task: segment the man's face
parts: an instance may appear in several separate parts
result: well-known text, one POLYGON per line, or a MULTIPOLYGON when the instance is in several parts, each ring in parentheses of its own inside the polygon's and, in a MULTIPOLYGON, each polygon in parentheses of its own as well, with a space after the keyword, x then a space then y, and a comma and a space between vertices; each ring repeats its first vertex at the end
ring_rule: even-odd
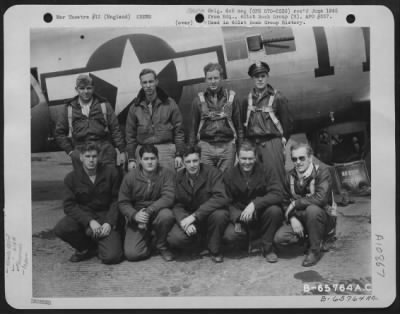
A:
POLYGON ((80 159, 85 170, 95 170, 97 166, 98 160, 98 154, 96 150, 91 150, 80 154, 80 159))
POLYGON ((187 155, 183 158, 184 160, 184 165, 186 169, 190 175, 195 175, 199 172, 200 168, 200 158, 199 154, 195 153, 187 155))
POLYGON ((256 74, 252 77, 256 88, 260 90, 264 90, 267 86, 268 82, 268 76, 266 72, 261 72, 263 73, 258 73, 256 74))
POLYGON ((217 70, 213 70, 215 71, 206 72, 205 79, 209 89, 213 91, 215 91, 220 87, 221 83, 221 79, 220 72, 217 70))
POLYGON ((158 84, 158 80, 155 77, 153 73, 149 73, 142 75, 140 78, 140 82, 143 89, 147 97, 151 97, 155 95, 156 93, 156 88, 158 84))
POLYGON ((94 91, 94 86, 92 85, 82 85, 82 84, 76 87, 76 91, 78 94, 79 99, 84 102, 88 102, 92 99, 94 91))
POLYGON ((239 164, 242 171, 246 172, 250 172, 252 171, 256 161, 256 157, 254 151, 250 150, 251 151, 240 150, 239 153, 239 164))
POLYGON ((149 172, 154 172, 158 165, 158 159, 156 155, 152 153, 144 152, 140 161, 140 162, 144 171, 149 172))
POLYGON ((312 161, 312 156, 307 156, 307 151, 305 147, 301 147, 292 151, 291 156, 292 161, 294 164, 296 169, 299 173, 303 173, 307 170, 310 165, 312 161))

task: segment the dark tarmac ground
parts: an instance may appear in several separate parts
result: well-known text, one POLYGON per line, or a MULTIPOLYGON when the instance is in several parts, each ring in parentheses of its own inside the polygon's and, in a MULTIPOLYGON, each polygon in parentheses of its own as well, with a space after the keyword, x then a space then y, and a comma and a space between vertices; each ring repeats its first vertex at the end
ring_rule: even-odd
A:
MULTIPOLYGON (((195 252, 179 255, 175 261, 168 263, 164 262, 157 254, 147 260, 133 263, 125 261, 117 265, 102 265, 97 257, 76 264, 67 261, 73 252, 71 247, 55 237, 52 228, 64 215, 62 205, 63 178, 72 168, 67 155, 63 152, 34 154, 32 156, 32 197, 33 297, 49 298, 56 297, 137 297, 200 296, 286 296, 321 294, 317 291, 306 292, 304 286, 343 284, 364 287, 371 282, 371 203, 370 196, 352 196, 354 203, 338 208, 337 239, 330 251, 325 253, 320 262, 313 267, 305 268, 301 266, 304 256, 302 247, 293 248, 279 253, 279 262, 271 265, 258 253, 248 255, 247 251, 229 251, 225 253, 224 263, 214 264, 208 256, 201 256, 195 252)), ((323 294, 355 294, 349 292, 331 291, 323 294)), ((368 291, 362 290, 355 293, 368 295, 368 291)))

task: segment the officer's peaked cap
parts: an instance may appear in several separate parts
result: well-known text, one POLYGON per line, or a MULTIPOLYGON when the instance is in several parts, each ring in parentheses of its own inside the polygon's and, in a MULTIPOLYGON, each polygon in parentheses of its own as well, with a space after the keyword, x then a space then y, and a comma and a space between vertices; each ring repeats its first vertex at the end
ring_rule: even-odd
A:
POLYGON ((263 73, 263 72, 268 74, 270 72, 270 68, 268 64, 264 62, 260 61, 253 64, 249 67, 248 74, 251 77, 259 73, 263 73))

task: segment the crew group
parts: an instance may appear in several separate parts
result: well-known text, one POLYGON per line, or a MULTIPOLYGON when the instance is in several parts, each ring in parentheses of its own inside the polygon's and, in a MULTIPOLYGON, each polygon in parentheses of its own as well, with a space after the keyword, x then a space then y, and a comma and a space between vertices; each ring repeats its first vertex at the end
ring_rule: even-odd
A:
POLYGON ((182 115, 176 103, 159 87, 156 73, 150 69, 143 69, 139 76, 142 88, 130 107, 127 118, 124 141, 115 113, 109 103, 95 93, 92 78, 88 75, 79 75, 76 82, 77 96, 68 102, 56 125, 56 141, 71 157, 74 170, 65 177, 64 217, 54 228, 56 235, 76 249, 69 261, 78 262, 97 255, 104 264, 120 263, 124 257, 131 262, 150 257, 154 246, 165 261, 173 261, 175 252, 195 245, 205 248, 215 263, 223 262, 222 246, 233 248, 246 247, 256 238, 260 238, 262 253, 268 263, 278 262, 279 247, 306 241, 309 247, 302 266, 313 266, 321 259, 324 243, 335 230, 336 219, 333 208, 332 185, 329 168, 314 162, 311 147, 304 143, 296 143, 289 149, 295 168, 285 172, 284 148, 291 131, 292 119, 286 98, 268 83, 270 67, 265 62, 258 62, 250 66, 248 73, 254 83, 254 87, 241 103, 234 91, 223 87, 223 69, 219 64, 209 63, 204 68, 207 89, 196 96, 192 103, 192 118, 189 135, 186 144, 182 124, 182 115), (122 177, 116 166, 127 164, 129 171, 122 177))

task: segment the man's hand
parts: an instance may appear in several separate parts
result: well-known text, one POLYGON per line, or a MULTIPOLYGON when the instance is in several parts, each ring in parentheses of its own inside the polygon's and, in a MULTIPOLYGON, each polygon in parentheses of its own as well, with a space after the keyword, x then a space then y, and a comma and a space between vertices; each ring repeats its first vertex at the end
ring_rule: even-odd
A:
POLYGON ((286 210, 285 213, 285 219, 288 220, 289 215, 292 210, 293 210, 295 206, 294 205, 294 200, 293 203, 292 201, 286 210))
POLYGON ((181 227, 188 236, 191 236, 196 234, 197 232, 197 230, 193 223, 195 222, 195 217, 192 215, 190 215, 185 218, 181 220, 180 225, 181 227))
POLYGON ((181 220, 180 225, 185 232, 186 232, 186 229, 195 222, 195 217, 192 215, 190 215, 181 220))
POLYGON ((93 236, 93 238, 98 239, 100 235, 102 230, 102 226, 95 220, 94 219, 89 222, 89 226, 92 232, 93 236))
POLYGON ((255 207, 253 202, 252 202, 247 205, 247 206, 243 211, 240 216, 240 220, 247 223, 253 219, 253 216, 255 211, 255 207))
POLYGON ((129 161, 128 164, 128 171, 132 170, 133 169, 137 167, 135 166, 137 166, 135 161, 129 161))
POLYGON ((182 157, 178 156, 176 157, 175 158, 175 169, 177 169, 183 167, 183 164, 182 157))
POLYGON ((111 232, 112 229, 110 224, 108 223, 104 223, 101 227, 101 232, 99 236, 99 238, 107 237, 111 232))
POLYGON ((197 231, 196 227, 192 224, 190 225, 186 228, 185 233, 189 236, 195 235, 197 232, 197 231))
POLYGON ((149 220, 150 216, 145 210, 144 208, 137 212, 135 216, 135 220, 138 224, 142 223, 143 224, 147 224, 149 220))
POLYGON ((282 137, 283 154, 285 157, 286 155, 286 147, 287 141, 285 137, 282 137))
POLYGON ((297 234, 301 239, 304 236, 303 227, 301 223, 295 216, 291 217, 290 222, 292 228, 295 234, 297 234))

